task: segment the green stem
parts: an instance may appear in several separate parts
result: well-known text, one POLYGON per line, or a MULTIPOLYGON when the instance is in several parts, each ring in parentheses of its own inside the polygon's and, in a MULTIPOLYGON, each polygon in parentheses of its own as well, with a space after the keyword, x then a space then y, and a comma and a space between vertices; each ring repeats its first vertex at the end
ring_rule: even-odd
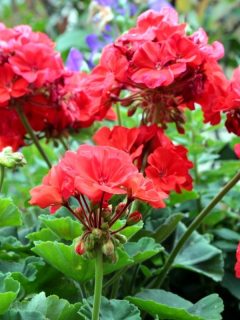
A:
POLYGON ((0 166, 1 170, 0 168, 1 173, 0 184, 0 193, 2 190, 4 178, 5 169, 4 166, 0 166))
POLYGON ((16 109, 16 110, 21 121, 26 130, 32 139, 38 150, 45 161, 49 168, 51 168, 51 163, 48 158, 43 149, 30 124, 27 118, 21 108, 22 107, 17 106, 16 109))
POLYGON ((122 124, 121 118, 121 114, 119 104, 118 102, 116 105, 117 116, 118 120, 118 125, 121 126, 122 124))
POLYGON ((103 275, 103 256, 101 250, 101 248, 98 248, 96 255, 95 266, 95 279, 94 298, 93 311, 92 316, 92 320, 99 320, 99 316, 101 300, 102 291, 103 275))
POLYGON ((154 286, 160 287, 165 279, 170 269, 173 262, 180 251, 193 232, 197 229, 204 219, 208 214, 221 200, 225 195, 240 179, 240 170, 221 190, 213 199, 209 204, 207 207, 205 207, 193 221, 189 226, 186 231, 179 240, 177 244, 170 254, 167 260, 165 265, 162 270, 159 276, 156 280, 154 284, 154 286))

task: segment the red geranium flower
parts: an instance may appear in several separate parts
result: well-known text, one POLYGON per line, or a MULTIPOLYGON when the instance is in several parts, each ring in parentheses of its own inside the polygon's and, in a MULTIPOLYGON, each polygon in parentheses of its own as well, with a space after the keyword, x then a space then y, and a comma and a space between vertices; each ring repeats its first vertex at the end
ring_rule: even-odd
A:
POLYGON ((235 274, 237 278, 240 278, 240 243, 239 243, 237 248, 236 255, 236 261, 237 259, 235 266, 235 274))
POLYGON ((27 86, 28 88, 28 82, 20 77, 16 76, 11 67, 8 63, 3 64, 5 65, 0 66, 0 104, 2 104, 8 102, 12 97, 15 98, 23 96, 28 91, 27 86))
POLYGON ((145 169, 146 176, 152 180, 155 187, 168 193, 174 190, 177 192, 181 192, 181 189, 192 190, 192 179, 188 172, 189 168, 189 161, 181 157, 176 150, 170 148, 158 147, 148 158, 148 162, 149 166, 145 169))
POLYGON ((126 194, 124 187, 127 180, 138 172, 136 167, 133 164, 130 156, 126 153, 120 150, 110 147, 81 145, 76 153, 72 152, 67 152, 61 163, 62 169, 75 178, 75 187, 78 192, 85 195, 94 202, 98 202, 102 199, 103 192, 106 193, 106 198, 108 198, 114 194, 126 194))
POLYGON ((37 205, 41 208, 51 207, 51 212, 55 212, 59 208, 74 194, 74 187, 73 178, 65 173, 61 167, 61 162, 59 165, 55 166, 49 171, 48 175, 44 177, 41 185, 34 188, 30 191, 31 199, 29 203, 33 205, 37 205))

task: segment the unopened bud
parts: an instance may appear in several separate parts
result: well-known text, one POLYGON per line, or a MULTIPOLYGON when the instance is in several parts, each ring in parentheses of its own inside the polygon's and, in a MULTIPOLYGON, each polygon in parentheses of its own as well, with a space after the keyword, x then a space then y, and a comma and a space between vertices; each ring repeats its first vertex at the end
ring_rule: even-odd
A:
POLYGON ((102 217, 104 220, 105 221, 110 221, 112 214, 112 205, 108 205, 107 207, 102 210, 102 217))
POLYGON ((83 255, 85 252, 85 248, 84 241, 82 240, 76 244, 75 247, 75 252, 79 255, 83 255))
POLYGON ((133 225, 137 223, 141 220, 142 220, 142 216, 140 212, 136 211, 132 213, 131 213, 128 218, 126 222, 126 225, 129 226, 133 225))
POLYGON ((95 245, 95 242, 91 234, 90 234, 85 241, 85 247, 86 251, 90 251, 94 249, 95 245))
POLYGON ((120 215, 118 214, 122 213, 121 217, 128 212, 127 211, 126 209, 125 211, 126 203, 121 202, 121 204, 120 202, 116 208, 116 215, 120 215))
POLYGON ((109 229, 109 225, 108 222, 104 222, 103 224, 102 222, 101 228, 103 231, 107 231, 109 229))
POLYGON ((122 244, 125 244, 127 241, 127 237, 119 233, 117 233, 113 236, 122 244))
POLYGON ((26 161, 23 155, 19 152, 13 152, 12 148, 10 147, 5 147, 0 154, 0 165, 4 167, 10 168, 14 168, 18 166, 22 166, 26 164, 26 161))
POLYGON ((127 113, 128 117, 130 117, 134 115, 137 109, 137 108, 136 104, 135 106, 132 106, 128 108, 128 112, 127 113))
POLYGON ((101 239, 102 235, 102 231, 100 229, 96 228, 92 230, 92 234, 95 239, 101 239))
POLYGON ((102 250, 103 254, 107 256, 108 257, 112 256, 114 253, 114 245, 111 239, 110 239, 102 245, 102 250))

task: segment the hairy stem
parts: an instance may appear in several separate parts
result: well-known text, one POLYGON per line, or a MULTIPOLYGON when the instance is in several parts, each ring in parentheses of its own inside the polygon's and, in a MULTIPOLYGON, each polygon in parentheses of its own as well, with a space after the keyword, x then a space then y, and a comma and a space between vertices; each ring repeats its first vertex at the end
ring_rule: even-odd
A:
POLYGON ((16 110, 21 121, 26 130, 32 139, 37 148, 40 153, 42 157, 45 161, 48 167, 51 168, 51 163, 48 158, 42 147, 31 126, 27 118, 21 108, 22 107, 17 106, 16 109, 16 110))
POLYGON ((5 169, 4 166, 0 166, 1 177, 0 180, 0 193, 2 190, 4 178, 5 169))
POLYGON ((240 170, 220 191, 213 199, 209 204, 209 205, 202 210, 199 214, 192 222, 189 226, 186 231, 179 240, 177 244, 170 254, 159 276, 156 280, 154 284, 154 286, 158 286, 157 287, 161 286, 165 279, 170 269, 173 262, 180 251, 193 232, 197 229, 204 219, 210 212, 221 200, 227 193, 240 179, 240 170))
POLYGON ((96 255, 95 266, 95 279, 94 296, 93 311, 92 316, 92 320, 99 320, 100 307, 101 301, 102 290, 103 276, 103 256, 101 250, 101 248, 98 248, 96 255))

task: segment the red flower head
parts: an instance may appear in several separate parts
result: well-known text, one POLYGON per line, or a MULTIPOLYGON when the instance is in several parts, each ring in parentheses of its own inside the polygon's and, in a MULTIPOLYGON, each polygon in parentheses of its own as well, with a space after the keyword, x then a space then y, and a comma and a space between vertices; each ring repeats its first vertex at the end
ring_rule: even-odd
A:
POLYGON ((75 187, 78 192, 85 195, 94 202, 98 202, 102 199, 103 191, 108 199, 112 194, 126 194, 126 190, 124 188, 126 182, 129 178, 137 173, 137 169, 132 163, 131 157, 126 153, 111 147, 81 145, 76 153, 68 151, 62 161, 62 165, 65 171, 75 178, 75 187))
POLYGON ((240 278, 240 243, 239 243, 237 248, 236 255, 236 261, 237 259, 235 266, 235 274, 237 278, 240 278))
POLYGON ((149 166, 145 170, 147 177, 153 181, 155 187, 159 188, 158 189, 168 193, 174 190, 177 192, 181 192, 181 189, 192 190, 192 179, 188 172, 191 163, 183 157, 182 150, 173 149, 169 148, 159 147, 148 157, 148 162, 149 166))
POLYGON ((42 208, 51 207, 51 212, 55 212, 59 208, 74 194, 74 187, 73 178, 65 173, 61 167, 61 161, 60 164, 56 166, 54 166, 44 178, 41 185, 34 188, 30 191, 31 197, 32 197, 29 203, 33 205, 37 205, 42 208))
POLYGON ((235 154, 236 154, 239 159, 240 157, 240 142, 238 145, 237 143, 234 147, 235 154))

